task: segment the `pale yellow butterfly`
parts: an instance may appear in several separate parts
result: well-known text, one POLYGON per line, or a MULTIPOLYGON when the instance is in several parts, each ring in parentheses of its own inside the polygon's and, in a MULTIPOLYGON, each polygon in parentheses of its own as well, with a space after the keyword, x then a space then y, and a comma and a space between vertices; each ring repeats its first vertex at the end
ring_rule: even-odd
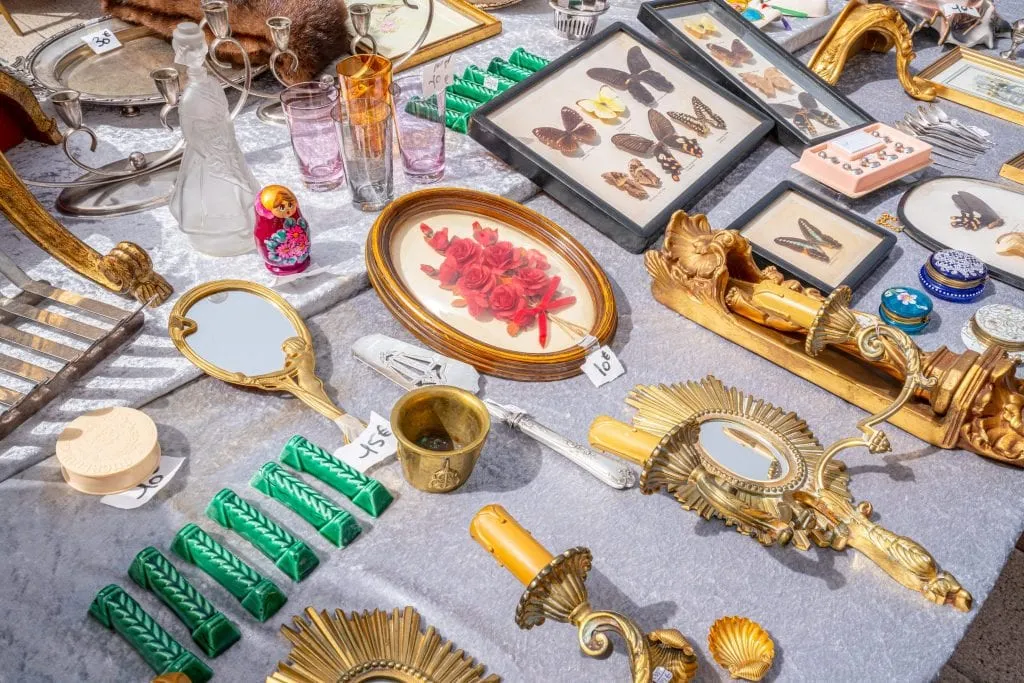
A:
POLYGON ((602 86, 598 92, 597 98, 593 99, 584 99, 577 101, 577 105, 585 112, 601 120, 614 120, 627 109, 609 86, 602 86))

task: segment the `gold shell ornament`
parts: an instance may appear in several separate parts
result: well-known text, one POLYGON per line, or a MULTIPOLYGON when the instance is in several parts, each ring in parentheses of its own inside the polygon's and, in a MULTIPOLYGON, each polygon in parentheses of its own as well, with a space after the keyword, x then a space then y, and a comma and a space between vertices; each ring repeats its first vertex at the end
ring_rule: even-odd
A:
POLYGON ((750 681, 760 681, 772 666, 775 654, 774 644, 767 631, 754 621, 741 616, 731 616, 718 619, 712 626, 708 635, 708 647, 713 657, 718 664, 727 670, 733 679, 742 679, 750 681))

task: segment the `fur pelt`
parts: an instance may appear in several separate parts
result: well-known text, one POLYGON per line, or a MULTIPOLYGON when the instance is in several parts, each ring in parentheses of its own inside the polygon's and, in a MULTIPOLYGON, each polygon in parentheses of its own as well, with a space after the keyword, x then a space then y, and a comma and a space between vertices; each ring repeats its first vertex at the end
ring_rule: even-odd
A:
MULTIPOLYGON (((271 16, 286 16, 292 20, 289 47, 296 53, 299 63, 294 75, 286 57, 278 61, 279 72, 290 82, 313 80, 318 72, 349 49, 350 38, 346 23, 348 11, 344 0, 228 0, 230 25, 233 37, 239 40, 246 49, 254 66, 265 64, 273 47, 265 21, 271 16)), ((169 39, 178 23, 186 21, 200 22, 202 16, 199 0, 100 0, 104 11, 127 22, 148 27, 169 39)), ((241 59, 236 50, 228 46, 218 50, 218 58, 241 65, 241 59)))

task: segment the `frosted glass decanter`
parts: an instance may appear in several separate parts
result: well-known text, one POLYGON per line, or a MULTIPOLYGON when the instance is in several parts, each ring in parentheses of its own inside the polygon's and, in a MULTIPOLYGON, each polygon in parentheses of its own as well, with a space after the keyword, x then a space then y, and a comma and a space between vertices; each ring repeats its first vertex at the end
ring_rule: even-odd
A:
POLYGON ((186 143, 179 171, 169 205, 170 212, 195 249, 210 256, 232 256, 250 251, 255 247, 252 235, 255 217, 251 206, 260 187, 246 163, 237 141, 233 122, 229 115, 227 98, 220 84, 207 70, 204 63, 208 48, 203 33, 196 23, 184 22, 175 27, 172 42, 176 63, 187 67, 188 83, 179 101, 178 110, 181 129, 186 143))

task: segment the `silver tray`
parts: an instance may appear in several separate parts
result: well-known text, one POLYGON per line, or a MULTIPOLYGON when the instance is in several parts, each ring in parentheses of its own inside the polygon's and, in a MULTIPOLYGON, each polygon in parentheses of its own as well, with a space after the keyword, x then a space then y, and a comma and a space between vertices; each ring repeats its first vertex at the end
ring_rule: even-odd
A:
MULTIPOLYGON (((107 16, 92 20, 54 35, 35 47, 24 60, 22 68, 29 74, 36 85, 51 92, 67 89, 79 91, 81 102, 132 109, 141 105, 164 104, 149 74, 153 69, 173 65, 174 57, 170 43, 151 29, 130 24, 119 19, 107 16), (105 28, 110 29, 122 44, 122 48, 100 55, 95 54, 82 40, 84 36, 105 28)), ((223 70, 236 84, 241 84, 245 77, 242 69, 223 70)), ((184 69, 179 66, 181 72, 184 80, 184 69)), ((254 74, 265 68, 254 69, 254 74)))

